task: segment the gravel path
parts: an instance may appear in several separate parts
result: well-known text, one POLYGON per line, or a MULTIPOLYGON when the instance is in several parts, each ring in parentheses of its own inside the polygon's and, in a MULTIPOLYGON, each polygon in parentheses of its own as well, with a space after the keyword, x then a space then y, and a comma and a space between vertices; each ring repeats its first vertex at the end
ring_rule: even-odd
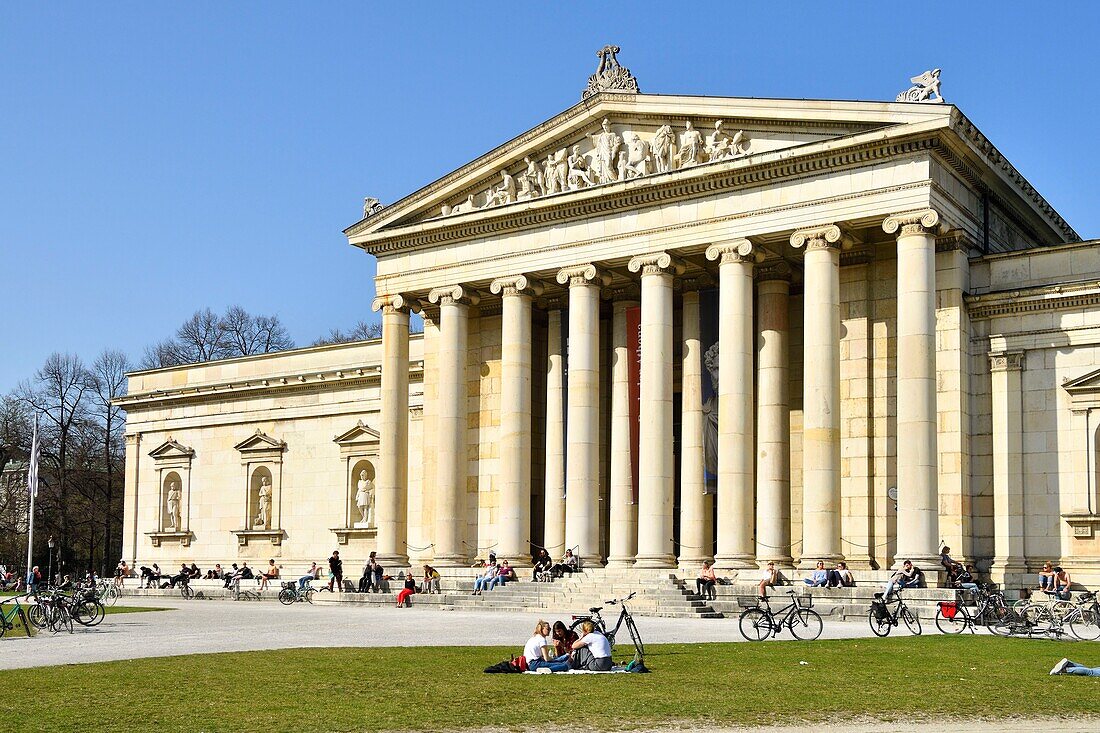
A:
MULTIPOLYGON (((309 605, 302 603, 287 607, 271 602, 197 600, 188 602, 177 598, 134 598, 128 604, 177 609, 164 612, 108 615, 98 627, 87 629, 78 627, 73 635, 41 633, 33 639, 6 639, 1 643, 0 669, 9 669, 175 655, 304 647, 352 646, 357 647, 400 646, 513 645, 518 653, 539 618, 557 620, 561 614, 512 614, 477 611, 446 611, 433 608, 386 608, 352 605, 309 605)), ((735 620, 679 619, 636 617, 645 643, 680 643, 742 640, 735 620)), ((866 623, 826 621, 822 638, 858 638, 872 635, 866 623)), ((779 639, 791 639, 786 631, 779 639)))

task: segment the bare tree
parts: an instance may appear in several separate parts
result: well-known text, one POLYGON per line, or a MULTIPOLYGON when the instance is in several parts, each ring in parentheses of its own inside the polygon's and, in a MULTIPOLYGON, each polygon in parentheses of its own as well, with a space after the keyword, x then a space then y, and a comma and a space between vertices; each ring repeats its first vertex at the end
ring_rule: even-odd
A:
POLYGON ((368 340, 380 338, 382 333, 381 323, 377 322, 368 323, 360 320, 350 332, 345 333, 338 329, 331 329, 328 335, 318 339, 311 345, 318 346, 332 344, 347 343, 355 341, 368 340))
POLYGON ((231 306, 223 316, 221 323, 233 355, 241 356, 286 350, 294 347, 294 343, 278 316, 253 316, 239 306, 231 306))
POLYGON ((115 490, 115 466, 124 464, 123 434, 124 428, 124 416, 121 409, 112 401, 126 394, 126 373, 132 368, 128 358, 122 351, 106 349, 93 362, 90 372, 92 387, 91 401, 93 405, 93 414, 99 428, 95 431, 102 454, 104 483, 103 498, 103 521, 104 533, 102 546, 105 557, 109 557, 114 545, 114 528, 122 523, 121 502, 117 501, 115 490))
POLYGON ((222 319, 208 307, 197 311, 177 329, 175 339, 182 355, 186 358, 186 363, 204 362, 229 357, 233 353, 230 339, 222 323, 222 319))

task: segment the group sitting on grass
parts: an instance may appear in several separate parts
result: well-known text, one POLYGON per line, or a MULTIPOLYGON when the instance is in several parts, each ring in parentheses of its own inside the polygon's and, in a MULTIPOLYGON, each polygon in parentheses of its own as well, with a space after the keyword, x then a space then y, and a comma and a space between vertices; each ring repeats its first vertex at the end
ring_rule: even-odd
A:
POLYGON ((547 621, 539 620, 536 625, 533 636, 526 643, 523 654, 526 670, 533 671, 546 669, 552 672, 564 672, 572 670, 607 671, 612 670, 611 645, 606 636, 599 632, 591 621, 584 621, 581 627, 582 633, 578 639, 576 633, 569 631, 560 620, 552 627, 547 621))

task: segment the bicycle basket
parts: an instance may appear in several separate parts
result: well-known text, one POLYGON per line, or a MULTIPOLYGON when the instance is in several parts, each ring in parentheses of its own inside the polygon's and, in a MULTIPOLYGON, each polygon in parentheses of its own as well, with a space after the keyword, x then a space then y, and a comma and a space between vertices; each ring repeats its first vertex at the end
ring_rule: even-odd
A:
POLYGON ((958 610, 957 603, 949 601, 942 601, 938 603, 940 611, 944 618, 953 619, 956 617, 958 610))
POLYGON ((295 584, 295 582, 291 581, 285 581, 281 583, 281 587, 285 589, 291 589, 295 584))
POLYGON ((738 606, 741 608, 749 608, 761 606, 761 599, 757 596, 738 596, 737 599, 738 606))
POLYGON ((797 601, 800 607, 805 608, 812 608, 813 604, 813 595, 807 595, 803 596, 799 595, 800 596, 796 596, 797 601))

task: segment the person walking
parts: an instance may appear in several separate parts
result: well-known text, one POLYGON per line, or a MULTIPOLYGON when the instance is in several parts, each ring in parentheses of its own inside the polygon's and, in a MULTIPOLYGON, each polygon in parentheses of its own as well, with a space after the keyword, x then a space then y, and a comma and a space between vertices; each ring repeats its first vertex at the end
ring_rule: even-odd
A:
POLYGON ((330 591, 334 590, 334 583, 337 587, 340 593, 343 591, 343 574, 342 561, 340 558, 338 550, 334 550, 328 561, 329 567, 329 581, 328 588, 330 591))

